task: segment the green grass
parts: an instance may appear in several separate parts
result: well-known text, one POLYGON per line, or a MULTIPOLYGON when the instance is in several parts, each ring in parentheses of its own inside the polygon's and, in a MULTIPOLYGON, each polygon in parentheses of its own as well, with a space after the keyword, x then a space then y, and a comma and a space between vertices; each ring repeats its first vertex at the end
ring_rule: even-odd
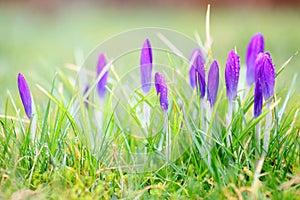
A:
MULTIPOLYGON (((13 195, 17 195, 34 199, 140 199, 203 199, 249 198, 296 199, 300 196, 300 148, 298 111, 300 107, 299 98, 295 93, 297 81, 292 82, 292 74, 297 73, 298 55, 294 58, 278 76, 276 80, 276 94, 273 102, 272 117, 273 123, 270 146, 257 183, 255 173, 259 157, 255 156, 256 144, 254 139, 256 123, 260 122, 264 133, 265 117, 269 110, 264 109, 262 116, 256 119, 252 118, 253 98, 252 92, 244 99, 242 90, 236 103, 236 112, 231 123, 234 140, 228 148, 223 142, 230 129, 225 126, 225 117, 227 110, 227 102, 224 84, 224 64, 228 51, 236 46, 243 62, 248 39, 257 31, 262 32, 275 63, 277 73, 283 64, 299 47, 299 12, 266 11, 260 10, 252 13, 241 10, 212 10, 211 25, 211 33, 214 40, 212 48, 213 57, 219 60, 221 81, 217 103, 210 119, 207 119, 208 131, 203 133, 201 126, 199 100, 195 94, 187 90, 188 83, 186 65, 183 61, 165 52, 160 53, 165 56, 164 63, 171 66, 162 71, 169 82, 170 92, 170 107, 168 114, 171 132, 178 137, 178 148, 183 146, 183 150, 177 153, 174 148, 173 159, 169 162, 155 149, 160 137, 150 137, 145 140, 134 136, 137 130, 141 129, 138 112, 121 112, 119 105, 127 102, 118 102, 114 97, 127 90, 122 85, 128 77, 118 80, 122 75, 116 66, 115 72, 110 72, 109 92, 106 99, 104 111, 97 103, 97 97, 92 98, 88 108, 84 104, 83 97, 71 80, 76 79, 76 73, 64 67, 66 63, 81 63, 80 56, 73 56, 78 48, 87 57, 89 51, 97 44, 113 34, 123 30, 143 26, 157 26, 174 29, 192 36, 197 29, 203 41, 205 37, 205 8, 198 11, 160 10, 155 12, 154 18, 150 19, 154 12, 144 10, 136 11, 139 17, 133 17, 132 10, 114 13, 110 10, 83 9, 79 14, 74 10, 67 12, 61 12, 56 16, 46 16, 17 10, 12 14, 2 8, 0 24, 4 24, 1 34, 0 45, 0 60, 2 64, 0 78, 2 100, 0 106, 1 115, 0 122, 0 198, 7 199, 13 195), (23 72, 30 86, 37 108, 37 121, 36 140, 32 141, 30 134, 31 123, 26 118, 17 91, 17 71, 23 72), (89 136, 100 132, 93 115, 94 110, 100 110, 104 112, 103 135, 96 148, 91 148, 89 136), (154 159, 154 167, 144 169, 133 165, 132 158, 147 149, 146 163, 154 159), (127 131, 118 120, 120 113, 125 113, 125 120, 131 123, 127 131), (180 111, 179 96, 183 102, 185 111, 180 111), (206 146, 211 136, 212 147, 206 146), (178 66, 179 73, 174 71, 174 66, 178 66), (259 186, 256 192, 255 183, 259 186), (179 136, 188 133, 186 137, 179 136)), ((137 100, 136 107, 141 106, 144 101, 151 103, 153 114, 152 123, 156 125, 148 129, 158 132, 158 136, 164 132, 163 126, 160 122, 162 115, 153 85, 151 93, 145 97, 137 90, 133 95, 137 100)), ((129 63, 119 60, 119 64, 129 70, 139 57, 133 53, 132 57, 137 59, 129 63)))

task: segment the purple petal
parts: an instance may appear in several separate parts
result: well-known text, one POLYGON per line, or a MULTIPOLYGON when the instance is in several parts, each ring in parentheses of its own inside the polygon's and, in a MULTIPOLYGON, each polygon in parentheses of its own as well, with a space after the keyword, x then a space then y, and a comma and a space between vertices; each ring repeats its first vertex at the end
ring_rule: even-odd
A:
POLYGON ((265 52, 267 53, 262 53, 257 57, 256 64, 255 68, 257 72, 258 80, 260 77, 263 96, 265 100, 269 99, 274 93, 275 79, 275 70, 273 62, 269 52, 265 52))
MULTIPOLYGON (((100 79, 97 86, 98 94, 101 98, 104 98, 106 91, 106 87, 108 75, 108 71, 106 71, 102 77, 100 79)), ((97 75, 98 77, 106 65, 107 63, 105 56, 103 53, 101 53, 98 58, 97 67, 97 75)))
POLYGON ((18 75, 18 88, 19 92, 24 108, 25 111, 28 118, 31 118, 32 112, 32 103, 31 94, 27 83, 24 77, 20 72, 18 75))
POLYGON ((232 50, 231 50, 228 55, 227 61, 226 64, 225 73, 226 91, 227 97, 229 101, 234 101, 237 95, 237 90, 239 78, 240 70, 240 57, 232 50))
POLYGON ((155 75, 155 85, 157 93, 157 95, 160 94, 160 104, 163 111, 167 111, 168 109, 168 90, 166 82, 164 78, 160 73, 156 72, 155 75))
POLYGON ((218 90, 219 80, 219 69, 218 64, 216 60, 215 59, 211 65, 208 76, 207 91, 207 98, 210 103, 211 107, 212 106, 215 104, 218 90))
POLYGON ((140 65, 141 79, 142 89, 145 94, 147 94, 150 90, 151 86, 151 82, 152 78, 151 79, 152 73, 152 50, 151 45, 149 39, 146 39, 144 42, 141 52, 140 61, 140 65))
POLYGON ((254 82, 255 84, 255 61, 259 53, 265 52, 264 51, 264 39, 262 34, 260 33, 256 33, 251 39, 248 46, 247 50, 246 59, 247 72, 246 75, 247 83, 250 87, 254 82))
POLYGON ((262 89, 260 81, 260 79, 256 82, 255 86, 254 97, 254 117, 257 118, 262 112, 263 98, 262 93, 262 89))
POLYGON ((196 87, 198 93, 198 85, 200 88, 200 98, 203 98, 205 95, 206 84, 205 81, 205 61, 202 53, 200 49, 194 49, 191 56, 191 61, 192 65, 190 71, 190 80, 192 88, 196 87))

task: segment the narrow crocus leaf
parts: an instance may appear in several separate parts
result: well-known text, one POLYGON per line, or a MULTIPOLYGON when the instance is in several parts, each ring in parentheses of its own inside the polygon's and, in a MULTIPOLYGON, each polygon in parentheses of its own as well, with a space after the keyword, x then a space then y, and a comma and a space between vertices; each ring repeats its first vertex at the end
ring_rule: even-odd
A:
POLYGON ((160 95, 160 104, 163 111, 167 111, 168 109, 168 90, 166 82, 164 78, 160 73, 156 72, 155 75, 155 85, 157 93, 157 95, 160 95))
POLYGON ((149 39, 146 39, 143 44, 143 46, 141 52, 140 61, 140 65, 141 79, 142 89, 145 94, 148 94, 150 90, 151 86, 152 74, 152 50, 151 45, 149 39))
POLYGON ((206 84, 205 79, 205 62, 201 49, 194 49, 191 56, 191 63, 190 76, 191 86, 194 87, 196 86, 197 92, 200 90, 200 98, 203 98, 205 95, 206 84), (194 78, 191 77, 194 76, 194 78))
POLYGON ((251 39, 250 41, 247 49, 246 60, 247 71, 246 76, 247 83, 250 87, 253 83, 257 82, 255 80, 255 62, 258 55, 260 53, 264 52, 264 38, 262 34, 260 33, 256 33, 251 39))
POLYGON ((18 88, 19 92, 24 108, 26 114, 28 118, 31 118, 32 114, 32 103, 31 94, 27 83, 24 77, 20 72, 18 75, 18 88))
POLYGON ((218 90, 219 82, 219 69, 218 64, 216 60, 214 60, 210 67, 209 73, 208 74, 207 91, 207 98, 210 103, 211 107, 212 106, 215 104, 218 90))
POLYGON ((255 78, 260 79, 261 83, 262 90, 263 96, 265 100, 269 99, 274 93, 275 79, 275 70, 273 62, 269 52, 264 52, 266 53, 260 53, 257 58, 255 64, 255 70, 257 74, 255 78))
MULTIPOLYGON (((100 98, 104 98, 106 91, 106 87, 108 75, 108 71, 106 71, 100 79, 97 85, 98 94, 100 98)), ((104 68, 107 64, 106 58, 104 54, 102 53, 101 53, 98 58, 97 67, 97 76, 101 75, 100 74, 104 69, 104 68)))
POLYGON ((226 91, 227 97, 230 102, 234 101, 237 95, 237 91, 239 78, 240 72, 240 57, 232 50, 231 50, 228 55, 227 61, 226 64, 225 73, 226 91))
POLYGON ((261 85, 260 78, 259 78, 255 85, 254 98, 254 118, 257 118, 260 114, 261 116, 262 110, 263 100, 262 89, 261 85))

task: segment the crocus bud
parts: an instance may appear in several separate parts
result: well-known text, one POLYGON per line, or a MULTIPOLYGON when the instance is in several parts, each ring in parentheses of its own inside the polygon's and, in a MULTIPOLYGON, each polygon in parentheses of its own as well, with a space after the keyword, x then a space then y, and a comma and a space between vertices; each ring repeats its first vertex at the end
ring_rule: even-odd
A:
POLYGON ((255 85, 254 98, 254 118, 257 118, 262 112, 263 99, 261 83, 260 82, 260 77, 259 79, 256 83, 255 85))
POLYGON ((191 68, 189 74, 190 72, 190 80, 192 88, 194 88, 196 85, 197 93, 199 89, 198 89, 200 86, 200 98, 203 98, 205 95, 206 84, 205 81, 205 61, 202 53, 200 49, 194 49, 191 56, 191 68))
POLYGON ((227 61, 226 64, 225 73, 226 91, 227 97, 230 102, 234 101, 237 95, 237 90, 239 78, 240 70, 240 57, 232 50, 231 50, 228 55, 227 61))
POLYGON ((196 81, 197 80, 196 77, 196 69, 194 65, 193 64, 196 56, 195 52, 196 54, 196 49, 193 49, 193 50, 190 57, 190 64, 191 66, 189 72, 190 84, 193 89, 195 88, 197 84, 196 81))
POLYGON ((261 84, 263 96, 265 100, 269 99, 274 93, 275 77, 275 70, 273 62, 269 52, 265 52, 267 53, 260 53, 257 58, 255 64, 255 70, 257 74, 256 77, 261 80, 261 84))
POLYGON ((140 65, 141 79, 142 89, 145 94, 146 94, 150 91, 152 78, 152 50, 151 45, 149 39, 146 39, 144 42, 141 52, 140 61, 140 65))
POLYGON ((210 67, 210 68, 208 76, 207 91, 207 98, 210 103, 210 104, 213 108, 214 103, 215 105, 218 90, 219 80, 219 69, 218 64, 216 60, 214 60, 210 67))
POLYGON ((160 104, 163 111, 167 111, 168 109, 168 90, 166 82, 164 78, 160 73, 156 72, 155 75, 155 85, 157 93, 157 95, 160 95, 160 104))
POLYGON ((260 33, 256 33, 251 39, 250 41, 247 49, 246 60, 247 71, 246 76, 247 83, 250 87, 254 82, 255 84, 255 62, 258 55, 260 53, 264 52, 264 39, 262 34, 260 33))
POLYGON ((28 118, 31 118, 32 114, 32 103, 31 94, 27 83, 24 77, 20 72, 18 75, 18 88, 19 92, 24 108, 26 114, 28 118))
MULTIPOLYGON (((99 98, 104 98, 106 91, 106 87, 108 75, 108 71, 106 71, 100 79, 97 86, 98 94, 101 97, 99 98)), ((104 54, 102 53, 101 53, 98 58, 97 69, 97 76, 99 76, 101 72, 102 72, 104 68, 107 64, 107 62, 104 54)))

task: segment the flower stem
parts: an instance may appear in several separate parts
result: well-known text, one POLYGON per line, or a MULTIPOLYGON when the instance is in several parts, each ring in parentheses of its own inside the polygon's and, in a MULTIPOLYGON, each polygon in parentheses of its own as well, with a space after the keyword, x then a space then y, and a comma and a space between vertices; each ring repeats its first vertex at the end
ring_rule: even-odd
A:
POLYGON ((256 133, 256 139, 255 137, 256 141, 256 150, 257 148, 256 152, 256 156, 259 157, 261 151, 260 140, 260 126, 261 128, 260 123, 259 121, 256 125, 255 129, 256 133))
MULTIPOLYGON (((270 111, 266 116, 266 129, 264 137, 264 141, 263 150, 265 153, 266 154, 267 154, 270 140, 270 132, 272 124, 272 114, 270 111)), ((270 106, 270 102, 267 103, 267 107, 269 110, 270 106)))
POLYGON ((171 157, 171 153, 172 145, 171 136, 169 130, 168 116, 167 111, 164 111, 164 121, 165 125, 166 141, 166 153, 167 161, 170 161, 171 157))
MULTIPOLYGON (((229 101, 228 102, 228 106, 227 121, 227 129, 230 125, 232 120, 233 106, 233 102, 229 101)), ((229 132, 226 136, 226 140, 228 148, 231 145, 231 141, 232 137, 231 128, 230 128, 229 132)))

